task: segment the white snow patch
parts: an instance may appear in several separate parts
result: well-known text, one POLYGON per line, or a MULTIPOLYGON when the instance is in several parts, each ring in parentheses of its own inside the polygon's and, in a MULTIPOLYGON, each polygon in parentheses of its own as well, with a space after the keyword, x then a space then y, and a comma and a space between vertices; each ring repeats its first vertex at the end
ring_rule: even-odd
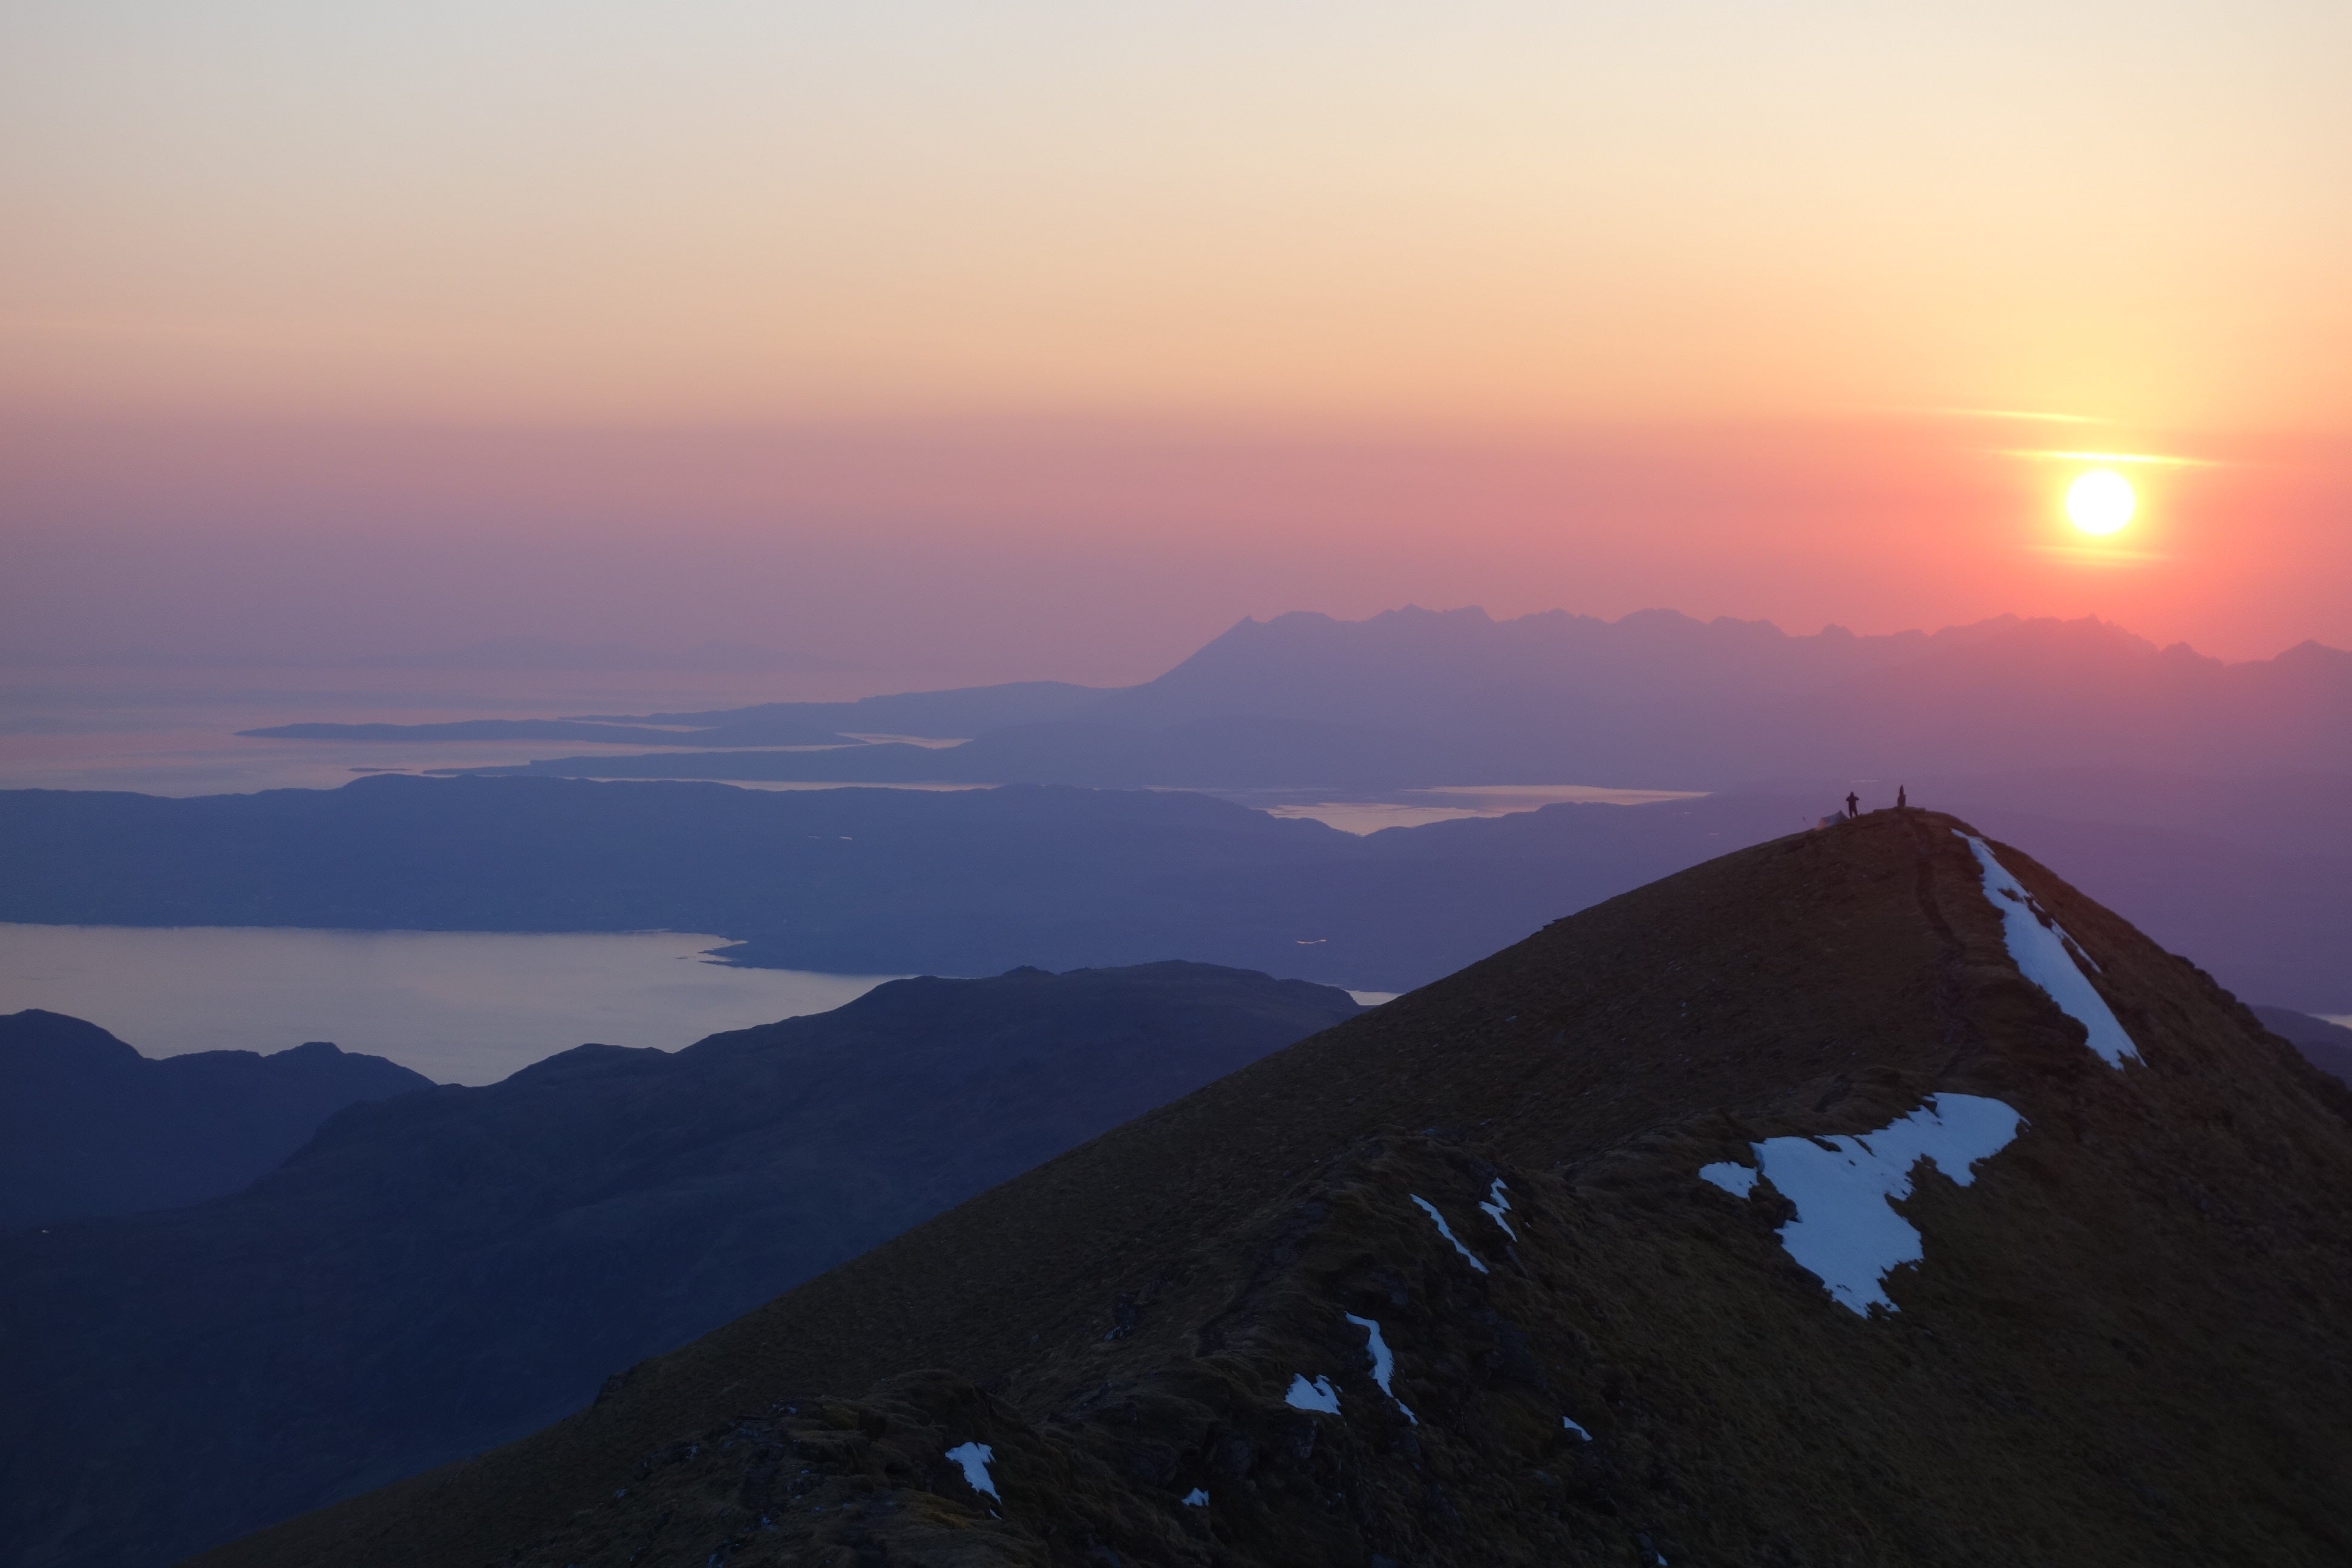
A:
POLYGON ((1792 1258, 1822 1279, 1835 1300, 1863 1316, 1873 1304, 1895 1310, 1881 1284, 1893 1268, 1922 1259, 1920 1235, 1891 1205, 1912 1193, 1912 1171, 1922 1159, 1931 1159, 1957 1185, 1972 1185, 1974 1165, 2011 1142, 2025 1120, 2006 1103, 1984 1097, 1948 1093, 1929 1097, 1923 1107, 1874 1132, 1820 1141, 1785 1136, 1752 1145, 1764 1176, 1795 1205, 1795 1216, 1777 1232, 1792 1258))
POLYGON ((1302 1374, 1295 1374, 1293 1382, 1286 1394, 1286 1404, 1297 1408, 1337 1415, 1339 1410, 1339 1394, 1327 1378, 1318 1377, 1310 1382, 1302 1374))
POLYGON ((1371 1363, 1372 1376, 1376 1384, 1412 1425, 1418 1426, 1417 1416, 1394 1393, 1391 1385, 1394 1368, 1394 1357, 1385 1342, 1379 1325, 1375 1321, 1346 1313, 1349 1321, 1365 1330, 1368 1336, 1368 1351, 1371 1363))
POLYGON ((1410 1197, 1433 1222, 1444 1239, 1481 1274, 1489 1273, 1487 1266, 1467 1248, 1453 1233, 1447 1222, 1433 1205, 1415 1194, 1410 1197))
POLYGON ((988 1468, 993 1458, 992 1447, 974 1442, 969 1442, 946 1451, 944 1457, 961 1468, 969 1485, 975 1490, 1002 1500, 988 1468))
POLYGON ((2084 973, 2077 960, 2097 965, 1999 861, 1984 839, 1955 831, 1971 848, 1981 868, 1984 891, 2002 919, 2006 943, 2013 962, 2024 976, 2042 989, 2056 1005, 2086 1027, 2088 1047, 2111 1066, 2119 1068, 2125 1060, 2142 1060, 2136 1046, 2084 973))
POLYGON ((1511 1206, 1504 1182, 1499 1177, 1491 1184, 1488 1199, 1479 1205, 1480 1208, 1515 1242, 1517 1238, 1516 1232, 1506 1216, 1511 1206))
POLYGON ((1209 1504, 1209 1497, 1203 1489, 1195 1488, 1180 1500, 1186 1506, 1206 1508, 1209 1504))
POLYGON ((1587 1442, 1593 1441, 1591 1434, 1585 1428, 1564 1415, 1561 1419, 1563 1428, 1574 1433, 1581 1439, 1587 1442))
POLYGON ((1759 1172, 1756 1169, 1730 1162, 1720 1162, 1703 1166, 1697 1173, 1701 1179, 1717 1185, 1736 1197, 1744 1199, 1749 1197, 1759 1172))

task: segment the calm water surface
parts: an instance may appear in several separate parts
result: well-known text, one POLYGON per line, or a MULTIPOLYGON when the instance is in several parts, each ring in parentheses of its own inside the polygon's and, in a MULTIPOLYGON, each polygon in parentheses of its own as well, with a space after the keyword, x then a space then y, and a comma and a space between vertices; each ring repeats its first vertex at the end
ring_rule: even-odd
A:
POLYGON ((701 955, 726 939, 688 933, 552 934, 336 931, 286 929, 76 927, 0 923, 0 1014, 35 1006, 93 1021, 152 1058, 226 1047, 273 1053, 310 1040, 331 1040, 346 1049, 387 1057, 439 1081, 481 1085, 583 1042, 677 1049, 710 1033, 833 1009, 890 978, 739 968, 706 962, 701 955))
POLYGON ((1701 797, 1706 792, 1619 788, 1566 784, 1444 786, 1399 790, 1376 798, 1343 800, 1302 798, 1299 792, 1254 791, 1210 791, 1277 817, 1313 818, 1345 832, 1363 837, 1387 828, 1535 811, 1553 804, 1600 804, 1634 805, 1701 797))

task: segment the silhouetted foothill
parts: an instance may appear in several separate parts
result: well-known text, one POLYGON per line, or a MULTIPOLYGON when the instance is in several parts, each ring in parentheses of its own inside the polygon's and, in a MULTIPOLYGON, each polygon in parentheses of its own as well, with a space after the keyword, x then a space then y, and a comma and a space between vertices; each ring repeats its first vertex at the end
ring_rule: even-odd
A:
POLYGON ((2207 979, 2018 851, 1917 810, 1745 849, 1568 918, 1482 963, 1271 1057, 1043 1164, 633 1373, 594 1407, 509 1447, 289 1523, 202 1559, 207 1564, 752 1563, 1359 1564, 1889 1563, 2340 1563, 2352 1513, 2352 1100, 2207 979))
POLYGON ((27 1010, 0 1016, 0 1228, 186 1205, 235 1191, 283 1162, 331 1115, 347 1105, 430 1089, 431 1079, 382 1058, 344 1053, 330 1042, 313 1042, 266 1056, 249 1051, 209 1051, 151 1059, 95 1025, 53 1013, 27 1010))
POLYGON ((714 1036, 677 1052, 583 1045, 483 1088, 445 1087, 341 1111, 292 1159, 236 1195, 167 1214, 0 1238, 0 1562, 158 1564, 353 1491, 509 1440, 589 1402, 617 1371, 678 1345, 974 1193, 1360 1009, 1344 991, 1208 965, 1171 963, 1122 969, 893 982, 834 1012, 714 1036))

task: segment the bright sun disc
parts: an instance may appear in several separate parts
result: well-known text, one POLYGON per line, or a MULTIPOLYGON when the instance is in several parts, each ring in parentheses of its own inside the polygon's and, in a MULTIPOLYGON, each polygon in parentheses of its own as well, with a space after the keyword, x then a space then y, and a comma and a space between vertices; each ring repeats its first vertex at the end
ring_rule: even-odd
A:
POLYGON ((2128 523, 2136 509, 2135 490, 2123 477, 2107 469, 2087 471, 2074 481, 2067 492, 2065 505, 2068 517, 2080 531, 2095 535, 2113 534, 2128 523))

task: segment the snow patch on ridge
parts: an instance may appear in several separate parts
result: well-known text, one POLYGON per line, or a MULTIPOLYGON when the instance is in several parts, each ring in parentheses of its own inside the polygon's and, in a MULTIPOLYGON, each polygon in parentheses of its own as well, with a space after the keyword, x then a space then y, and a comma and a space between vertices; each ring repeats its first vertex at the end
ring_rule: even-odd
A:
POLYGON ((1731 1162, 1722 1162, 1706 1164, 1697 1173, 1701 1179, 1717 1185, 1738 1198, 1745 1199, 1750 1196, 1755 1183, 1760 1173, 1758 1170, 1731 1162))
POLYGON ((1299 1409, 1337 1415, 1339 1411, 1339 1394, 1328 1378, 1318 1376, 1310 1383, 1303 1374, 1295 1374, 1293 1383, 1285 1396, 1286 1405, 1299 1409))
POLYGON ((1515 1242, 1517 1238, 1516 1232, 1506 1216, 1511 1206, 1504 1182, 1499 1177, 1491 1184, 1488 1199, 1480 1204, 1480 1208, 1515 1242))
POLYGON ((946 1452, 944 1457, 960 1467, 969 1485, 975 1490, 1001 1501, 1001 1497, 988 1469, 993 1458, 992 1447, 974 1442, 968 1442, 946 1452))
POLYGON ((1984 892, 2002 919, 2007 947, 2020 972, 2045 993, 2055 1005, 2086 1028, 2088 1047, 2118 1070, 2125 1061, 2144 1059, 2105 1001, 2084 975, 2076 959, 2097 965, 1999 861, 1984 839, 1955 830, 1969 846, 1981 868, 1984 892))
POLYGON ((1417 1194, 1410 1194, 1412 1202, 1420 1207, 1433 1221, 1440 1233, 1472 1267, 1483 1275, 1489 1272, 1486 1265, 1474 1254, 1457 1238, 1445 1219, 1433 1205, 1417 1194))
POLYGON ((1373 1380, 1384 1394, 1388 1396, 1412 1425, 1418 1426, 1417 1415, 1393 1393, 1391 1383, 1394 1368, 1394 1357, 1385 1342, 1377 1321, 1349 1313, 1346 1320, 1366 1331, 1373 1380))
POLYGON ((1820 1140, 1784 1136, 1752 1144, 1760 1171, 1726 1163, 1703 1168, 1701 1176, 1744 1197, 1760 1174, 1795 1205, 1795 1216, 1777 1231, 1784 1247, 1798 1263, 1821 1279, 1835 1300, 1861 1316, 1873 1305, 1896 1310, 1881 1287, 1894 1267, 1919 1262, 1924 1252, 1918 1231, 1891 1205, 1912 1193, 1912 1171, 1922 1159, 1931 1159, 1958 1186, 1973 1184, 1974 1165, 2011 1142, 2025 1120, 2011 1106, 1990 1098, 1948 1093, 1929 1097, 1923 1107, 1874 1132, 1820 1140), (1736 1189, 1732 1171, 1746 1178, 1736 1189))

